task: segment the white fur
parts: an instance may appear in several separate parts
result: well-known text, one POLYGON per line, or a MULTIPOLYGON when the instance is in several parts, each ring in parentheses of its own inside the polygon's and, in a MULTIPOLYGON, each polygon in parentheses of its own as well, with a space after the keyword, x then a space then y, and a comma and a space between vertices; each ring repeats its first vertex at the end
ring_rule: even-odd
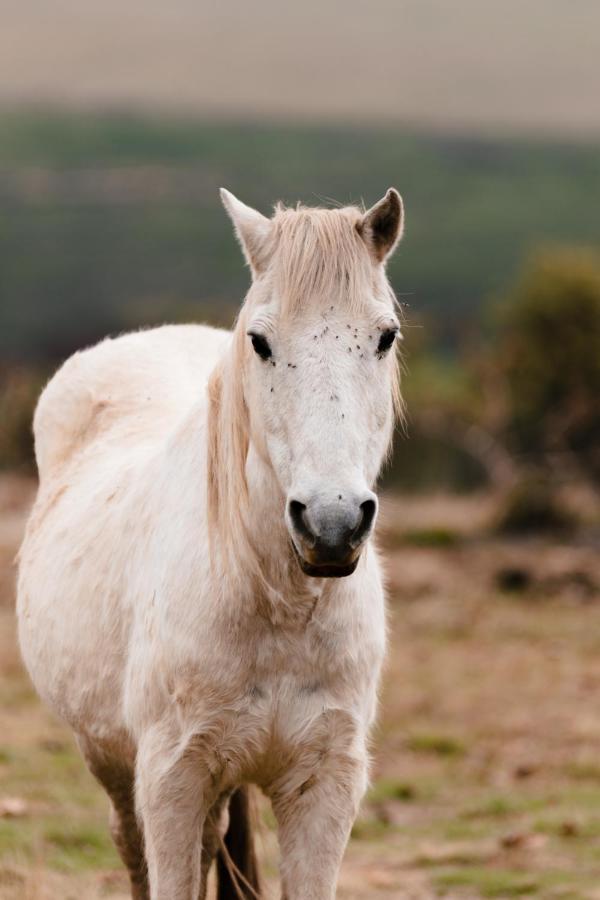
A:
MULTIPOLYGON (((368 732, 375 713, 377 684, 385 645, 384 599, 378 554, 369 540, 354 574, 341 580, 304 577, 292 552, 284 514, 289 492, 333 493, 371 489, 390 441, 395 360, 376 358, 376 330, 396 316, 382 266, 357 248, 357 265, 368 280, 355 282, 365 296, 344 301, 344 286, 335 295, 303 297, 291 308, 282 293, 278 253, 303 252, 268 230, 284 229, 277 216, 309 216, 311 211, 280 211, 269 221, 228 195, 226 204, 253 265, 255 279, 234 335, 203 326, 169 326, 108 340, 69 359, 44 390, 35 415, 35 435, 41 485, 21 552, 18 609, 22 654, 40 695, 72 726, 84 748, 100 748, 102 758, 135 768, 137 809, 144 833, 152 900, 196 900, 201 894, 201 836, 207 815, 241 782, 256 782, 272 800, 280 831, 283 882, 287 900, 332 900, 341 857, 366 781, 368 732), (273 343, 276 367, 257 358, 245 333, 248 327, 264 329, 273 343), (213 463, 219 471, 206 474, 211 414, 215 442, 213 463), (233 478, 240 443, 243 448, 243 487, 233 478), (214 429, 228 429, 227 414, 238 410, 231 441, 214 429), (206 509, 211 501, 219 505, 210 534, 206 509), (228 505, 239 505, 237 526, 227 518, 228 505), (207 385, 212 372, 214 403, 207 405, 207 385), (212 501, 206 487, 216 479, 212 501)), ((336 216, 345 216, 355 238, 360 212, 317 210, 343 229, 336 216)), ((318 232, 308 266, 325 238, 318 232)))

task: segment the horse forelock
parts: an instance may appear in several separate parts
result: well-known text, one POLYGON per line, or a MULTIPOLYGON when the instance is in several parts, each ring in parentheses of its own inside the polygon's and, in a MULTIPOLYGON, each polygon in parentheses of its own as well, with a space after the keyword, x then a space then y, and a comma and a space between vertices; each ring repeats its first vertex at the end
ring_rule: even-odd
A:
POLYGON ((278 299, 280 316, 289 316, 306 309, 307 304, 327 304, 342 305, 349 313, 358 312, 363 308, 376 287, 373 268, 368 249, 360 234, 362 212, 356 206, 337 209, 325 209, 304 207, 288 208, 277 206, 272 221, 272 248, 268 276, 278 299))
MULTIPOLYGON (((332 305, 352 315, 362 313, 374 297, 387 303, 402 321, 403 313, 382 266, 375 266, 362 234, 364 209, 354 206, 329 209, 307 207, 300 204, 292 208, 278 204, 272 220, 271 261, 267 276, 279 302, 279 314, 284 317, 293 316, 313 304, 317 306, 332 305)), ((401 358, 398 341, 392 383, 392 400, 397 421, 404 424, 404 405, 401 393, 401 358)))

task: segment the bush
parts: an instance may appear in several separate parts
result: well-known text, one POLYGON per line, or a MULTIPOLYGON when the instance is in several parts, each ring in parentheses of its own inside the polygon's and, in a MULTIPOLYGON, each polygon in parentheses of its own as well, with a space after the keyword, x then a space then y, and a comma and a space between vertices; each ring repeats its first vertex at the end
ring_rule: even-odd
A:
POLYGON ((565 532, 574 526, 573 516, 557 501, 555 485, 541 473, 532 473, 523 477, 504 497, 497 518, 497 531, 507 534, 520 534, 546 532, 565 532))
POLYGON ((509 437, 516 451, 529 457, 534 462, 551 453, 575 457, 592 477, 600 479, 600 459, 598 452, 600 431, 600 258, 588 251, 566 248, 545 251, 536 256, 502 310, 499 337, 495 354, 497 366, 505 378, 507 394, 507 425, 509 437))

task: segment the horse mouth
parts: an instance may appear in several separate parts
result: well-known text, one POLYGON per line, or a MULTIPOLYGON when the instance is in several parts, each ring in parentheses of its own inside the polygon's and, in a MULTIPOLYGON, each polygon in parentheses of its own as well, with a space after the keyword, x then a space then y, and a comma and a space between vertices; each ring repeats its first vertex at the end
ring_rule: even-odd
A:
POLYGON ((339 578, 346 577, 354 573, 361 555, 358 555, 351 561, 347 563, 337 564, 332 563, 316 564, 310 562, 303 557, 296 547, 293 541, 291 542, 294 554, 303 573, 311 577, 320 578, 339 578))

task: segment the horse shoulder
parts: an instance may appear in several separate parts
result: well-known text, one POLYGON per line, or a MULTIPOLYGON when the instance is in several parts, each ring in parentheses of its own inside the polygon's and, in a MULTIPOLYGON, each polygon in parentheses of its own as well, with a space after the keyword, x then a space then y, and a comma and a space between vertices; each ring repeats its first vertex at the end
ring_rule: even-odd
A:
POLYGON ((120 428, 130 438, 166 433, 170 424, 175 424, 198 397, 199 384, 207 379, 220 354, 229 333, 202 326, 168 326, 107 339, 89 349, 78 352, 68 359, 47 384, 38 401, 33 424, 36 458, 41 480, 58 471, 84 448, 109 431, 120 428))

